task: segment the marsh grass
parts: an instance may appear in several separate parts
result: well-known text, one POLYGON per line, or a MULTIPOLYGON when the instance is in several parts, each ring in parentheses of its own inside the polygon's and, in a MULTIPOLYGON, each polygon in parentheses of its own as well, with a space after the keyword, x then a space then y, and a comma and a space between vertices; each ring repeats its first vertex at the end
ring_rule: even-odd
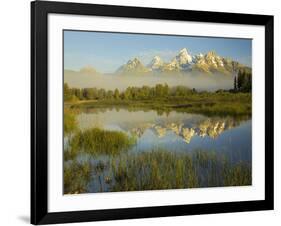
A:
POLYGON ((245 163, 241 162, 239 163, 233 167, 224 169, 224 184, 227 186, 234 186, 245 185, 249 185, 251 180, 251 169, 249 165, 245 163))
POLYGON ((192 154, 184 153, 173 153, 166 150, 154 150, 149 152, 145 152, 138 154, 132 154, 120 156, 117 160, 113 158, 110 163, 112 170, 113 182, 110 191, 127 191, 165 189, 195 188, 200 187, 234 186, 251 185, 251 169, 249 164, 245 163, 239 163, 235 165, 231 165, 224 156, 217 155, 215 152, 197 151, 192 154))
POLYGON ((217 115, 222 116, 227 116, 231 115, 234 116, 247 115, 251 115, 251 104, 246 103, 244 104, 239 103, 235 102, 232 103, 230 102, 226 103, 217 103, 210 105, 203 104, 201 105, 196 105, 192 106, 187 110, 192 113, 198 113, 203 114, 209 116, 217 115))
POLYGON ((81 130, 74 134, 69 144, 70 148, 71 155, 80 151, 90 154, 95 155, 102 155, 100 154, 109 155, 114 155, 118 154, 123 151, 127 151, 135 144, 136 140, 134 137, 130 137, 126 134, 122 132, 114 131, 109 131, 98 128, 94 128, 82 131, 81 130))
POLYGON ((95 192, 101 192, 153 190, 174 189, 209 187, 236 186, 242 186, 251 185, 252 181, 251 174, 251 165, 246 162, 240 162, 236 164, 230 164, 227 158, 212 151, 205 151, 199 150, 192 153, 175 153, 164 150, 152 150, 148 152, 121 154, 102 161, 78 163, 76 160, 67 162, 64 169, 64 179, 65 193, 86 193, 88 184, 90 180, 95 188, 95 192))
POLYGON ((64 134, 66 135, 74 132, 77 131, 78 127, 76 116, 78 112, 78 109, 71 109, 67 107, 64 107, 64 134))
POLYGON ((74 194, 83 193, 87 191, 87 187, 89 182, 90 182, 92 169, 91 168, 91 164, 88 162, 79 162, 75 160, 74 160, 64 164, 64 194, 74 194))

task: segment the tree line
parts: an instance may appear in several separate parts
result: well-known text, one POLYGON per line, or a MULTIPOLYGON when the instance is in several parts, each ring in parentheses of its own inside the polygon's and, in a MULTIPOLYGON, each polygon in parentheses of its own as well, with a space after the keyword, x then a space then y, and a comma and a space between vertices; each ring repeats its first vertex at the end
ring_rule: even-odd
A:
POLYGON ((143 100, 153 98, 161 98, 171 96, 177 96, 182 97, 187 96, 198 92, 194 89, 191 89, 187 87, 183 86, 170 87, 166 84, 158 84, 153 87, 146 86, 138 87, 127 87, 123 92, 118 89, 112 90, 106 90, 102 88, 101 89, 95 88, 70 88, 67 83, 64 83, 64 101, 77 100, 101 100, 105 99, 126 100, 143 100))
POLYGON ((252 88, 252 74, 250 70, 242 69, 241 68, 238 72, 237 76, 234 77, 234 91, 247 92, 251 92, 252 88))
MULTIPOLYGON (((106 99, 111 100, 142 100, 154 98, 175 97, 187 97, 193 94, 200 93, 200 94, 204 93, 208 94, 207 90, 199 92, 195 89, 191 89, 185 86, 170 87, 166 84, 158 84, 153 87, 148 86, 136 87, 131 86, 127 87, 123 92, 118 89, 112 90, 106 90, 102 88, 70 88, 67 83, 64 83, 64 101, 83 100, 102 100, 106 99)), ((234 78, 234 89, 230 90, 219 90, 215 93, 226 92, 251 92, 252 88, 252 73, 248 70, 239 70, 238 74, 234 78)))

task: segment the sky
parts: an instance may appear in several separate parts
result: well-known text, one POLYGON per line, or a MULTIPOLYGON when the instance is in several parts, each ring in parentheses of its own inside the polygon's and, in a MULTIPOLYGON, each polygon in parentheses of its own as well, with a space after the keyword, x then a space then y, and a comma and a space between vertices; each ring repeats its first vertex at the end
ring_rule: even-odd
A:
POLYGON ((137 56, 145 65, 149 63, 155 55, 159 56, 166 62, 170 61, 174 57, 175 57, 182 48, 187 48, 188 52, 193 55, 201 53, 205 54, 210 51, 214 51, 219 55, 223 57, 228 57, 241 63, 251 67, 252 59, 252 41, 248 39, 220 38, 212 37, 173 36, 169 35, 149 35, 139 34, 119 33, 84 31, 64 31, 64 69, 78 70, 86 66, 91 66, 101 73, 110 73, 115 72, 118 68, 129 60, 137 56))

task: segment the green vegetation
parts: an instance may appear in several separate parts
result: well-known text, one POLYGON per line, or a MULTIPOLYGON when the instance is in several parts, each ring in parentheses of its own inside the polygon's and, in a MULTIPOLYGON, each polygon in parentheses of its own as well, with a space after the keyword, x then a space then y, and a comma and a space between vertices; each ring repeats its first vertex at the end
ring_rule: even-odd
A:
POLYGON ((67 134, 74 132, 77 130, 77 123, 76 119, 77 109, 76 111, 72 109, 66 108, 65 106, 64 111, 64 133, 67 134))
POLYGON ((110 100, 90 101, 73 103, 71 106, 73 108, 105 108, 114 106, 115 107, 125 107, 133 110, 134 108, 141 109, 150 109, 155 110, 158 112, 164 112, 168 113, 172 111, 182 112, 197 113, 208 115, 210 116, 215 115, 226 116, 247 115, 251 115, 251 94, 245 93, 236 93, 223 92, 219 93, 211 93, 213 94, 206 93, 194 94, 187 97, 178 97, 156 98, 148 100, 110 100))
POLYGON ((245 69, 240 69, 238 73, 237 78, 235 75, 234 82, 234 91, 239 92, 251 92, 252 88, 252 73, 250 69, 244 68, 245 69))
POLYGON ((75 163, 69 167, 65 168, 66 181, 65 184, 65 190, 71 193, 75 193, 76 191, 87 192, 86 189, 89 180, 88 176, 91 173, 87 170, 92 169, 92 180, 97 191, 135 191, 144 190, 167 189, 193 188, 204 187, 231 186, 240 186, 251 185, 251 166, 247 163, 238 163, 234 165, 229 162, 226 157, 209 151, 196 151, 192 153, 176 153, 165 150, 147 150, 147 152, 124 154, 106 160, 93 163, 91 167, 86 164, 82 165, 75 163), (85 175, 79 175, 85 172, 85 175))
POLYGON ((124 156, 120 156, 117 160, 113 159, 110 163, 111 163, 114 182, 111 187, 112 191, 123 191, 146 190, 163 189, 199 187, 197 175, 191 158, 188 154, 177 154, 162 150, 157 151, 151 151, 138 154, 132 154, 124 156))
POLYGON ((64 163, 64 194, 83 193, 87 191, 87 186, 91 178, 91 165, 89 162, 79 163, 78 161, 74 160, 73 161, 67 162, 64 163))
MULTIPOLYGON (((250 92, 239 92, 239 90, 246 89, 247 85, 243 84, 246 82, 239 82, 244 85, 232 91, 219 90, 216 92, 207 92, 205 91, 199 92, 194 89, 190 89, 184 86, 170 87, 166 84, 163 85, 159 84, 153 87, 144 86, 140 88, 136 87, 128 87, 125 91, 121 92, 118 89, 105 91, 104 89, 89 88, 81 89, 74 88, 66 90, 68 94, 73 97, 68 99, 71 100, 64 102, 73 108, 88 107, 86 108, 103 107, 118 106, 130 108, 136 108, 151 109, 164 112, 169 112, 173 110, 194 113, 199 113, 209 115, 223 115, 225 116, 230 115, 234 116, 241 115, 251 115, 251 101, 252 97, 250 92)), ((242 81, 248 81, 246 78, 242 81)))
POLYGON ((120 152, 129 150, 135 143, 135 139, 122 132, 114 131, 109 131, 103 130, 99 128, 93 128, 84 131, 80 131, 76 132, 74 136, 71 139, 69 143, 69 149, 67 152, 66 156, 70 156, 74 155, 80 151, 93 155, 98 155, 102 154, 107 155, 115 155, 120 153, 120 152))
POLYGON ((145 86, 139 87, 129 87, 122 92, 116 89, 114 91, 94 88, 86 88, 82 89, 76 88, 69 88, 67 84, 64 85, 65 104, 75 108, 84 107, 100 107, 119 106, 135 108, 148 108, 160 111, 168 112, 172 110, 194 113, 200 113, 208 115, 251 115, 251 73, 245 70, 244 71, 240 70, 237 77, 234 78, 234 89, 229 91, 223 90, 219 90, 215 92, 199 91, 182 86, 170 87, 166 84, 158 84, 154 87, 145 86))
POLYGON ((251 169, 249 165, 245 163, 239 163, 233 166, 226 160, 213 152, 210 153, 206 151, 198 151, 192 154, 184 153, 175 153, 164 150, 158 150, 141 153, 142 154, 133 154, 125 156, 111 162, 114 181, 115 181, 111 189, 115 191, 152 190, 157 189, 168 189, 191 188, 201 187, 224 186, 234 186, 251 185, 251 169))
POLYGON ((240 163, 235 166, 231 168, 226 168, 224 174, 224 182, 227 186, 248 185, 250 184, 251 180, 251 169, 248 164, 242 163, 240 163))
POLYGON ((180 98, 192 97, 196 94, 198 94, 194 96, 210 96, 212 97, 214 93, 236 93, 238 92, 247 93, 251 92, 251 72, 246 70, 239 70, 238 75, 234 79, 234 89, 230 90, 219 90, 216 92, 198 91, 195 89, 191 89, 185 86, 180 86, 170 87, 166 84, 158 84, 153 87, 147 86, 137 87, 129 86, 122 92, 117 89, 113 90, 109 90, 94 88, 70 88, 65 82, 64 87, 64 98, 65 102, 76 100, 119 100, 117 99, 126 100, 137 100, 160 99, 170 97, 168 98, 178 97, 176 98, 182 97, 180 98))
POLYGON ((75 94, 74 96, 73 89, 69 88, 68 84, 66 83, 64 83, 64 102, 74 102, 79 100, 79 99, 75 94))

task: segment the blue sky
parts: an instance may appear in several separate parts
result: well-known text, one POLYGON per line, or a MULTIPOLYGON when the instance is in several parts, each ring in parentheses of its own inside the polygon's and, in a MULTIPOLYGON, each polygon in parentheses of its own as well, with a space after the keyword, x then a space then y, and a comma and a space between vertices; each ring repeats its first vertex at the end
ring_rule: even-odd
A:
POLYGON ((213 50, 219 55, 225 57, 229 57, 251 67, 252 55, 252 47, 251 40, 245 39, 214 38, 202 37, 175 36, 159 35, 148 35, 136 34, 116 33, 96 32, 74 31, 64 31, 64 68, 67 69, 78 70, 85 66, 92 66, 101 72, 106 73, 113 72, 120 66, 132 58, 137 57, 145 64, 149 63, 153 56, 158 55, 165 61, 169 61, 183 48, 187 48, 192 55, 200 53, 205 53, 213 50))

